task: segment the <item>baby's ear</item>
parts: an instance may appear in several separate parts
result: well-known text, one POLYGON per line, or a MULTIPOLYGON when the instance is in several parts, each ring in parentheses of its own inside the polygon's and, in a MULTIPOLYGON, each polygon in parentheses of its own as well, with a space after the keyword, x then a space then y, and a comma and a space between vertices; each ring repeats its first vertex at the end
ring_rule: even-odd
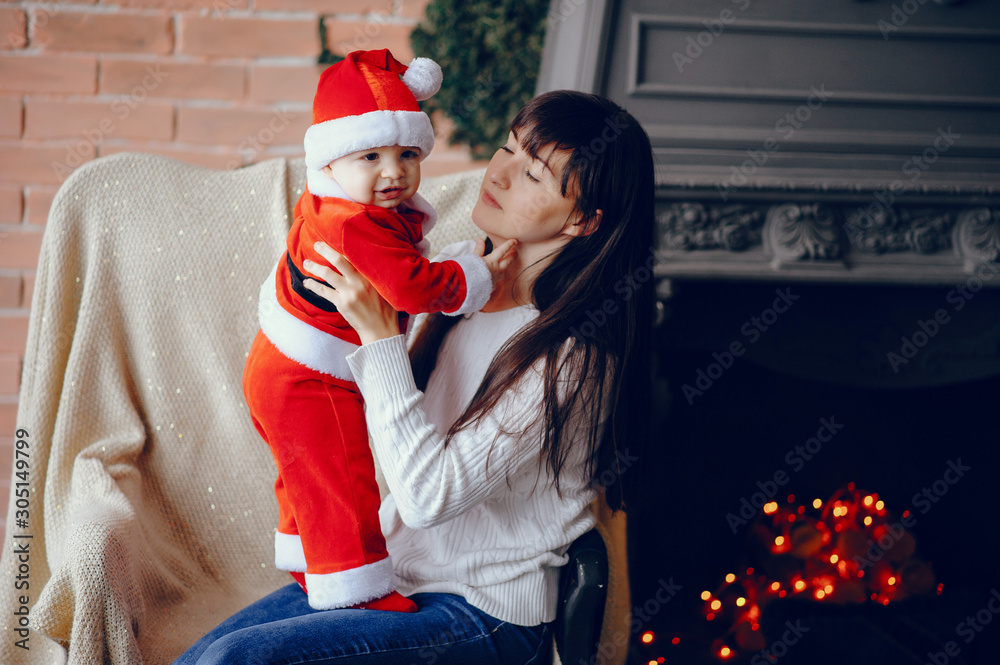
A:
POLYGON ((321 169, 319 170, 329 176, 332 176, 332 166, 328 164, 321 169))

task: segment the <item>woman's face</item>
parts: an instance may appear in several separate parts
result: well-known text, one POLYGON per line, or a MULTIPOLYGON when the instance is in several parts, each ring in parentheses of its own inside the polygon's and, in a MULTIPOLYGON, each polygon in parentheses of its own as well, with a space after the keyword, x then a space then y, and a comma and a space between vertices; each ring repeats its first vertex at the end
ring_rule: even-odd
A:
POLYGON ((527 244, 543 244, 577 235, 574 225, 579 216, 574 212, 575 199, 572 185, 564 198, 561 193, 562 171, 568 166, 569 153, 545 148, 534 158, 521 147, 514 134, 510 132, 507 142, 492 157, 480 189, 480 196, 472 211, 472 218, 477 227, 487 233, 495 243, 514 238, 523 246, 527 244))

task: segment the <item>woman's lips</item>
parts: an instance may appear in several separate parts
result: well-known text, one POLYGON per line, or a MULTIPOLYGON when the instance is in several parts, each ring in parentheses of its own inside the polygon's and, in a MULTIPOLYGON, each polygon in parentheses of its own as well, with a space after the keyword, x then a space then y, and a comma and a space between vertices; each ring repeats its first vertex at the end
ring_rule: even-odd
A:
POLYGON ((498 202, 486 191, 484 190, 481 198, 485 204, 491 207, 498 209, 502 209, 498 202))

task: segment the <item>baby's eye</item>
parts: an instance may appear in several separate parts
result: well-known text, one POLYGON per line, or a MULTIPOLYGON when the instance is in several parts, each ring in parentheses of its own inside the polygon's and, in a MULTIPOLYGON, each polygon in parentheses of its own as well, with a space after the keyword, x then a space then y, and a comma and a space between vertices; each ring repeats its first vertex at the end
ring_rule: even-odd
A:
POLYGON ((375 152, 374 152, 363 155, 363 159, 367 161, 375 161, 379 159, 379 154, 375 152))
POLYGON ((402 155, 403 159, 408 159, 419 158, 419 152, 412 150, 406 150, 402 155))

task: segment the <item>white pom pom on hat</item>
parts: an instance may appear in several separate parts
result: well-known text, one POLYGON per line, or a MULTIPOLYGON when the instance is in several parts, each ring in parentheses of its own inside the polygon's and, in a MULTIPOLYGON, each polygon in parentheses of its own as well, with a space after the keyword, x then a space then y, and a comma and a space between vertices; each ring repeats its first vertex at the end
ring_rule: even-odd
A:
POLYGON ((409 65, 402 77, 403 82, 413 93, 417 101, 422 101, 428 99, 439 91, 443 80, 443 73, 439 65, 430 58, 416 57, 409 65))

